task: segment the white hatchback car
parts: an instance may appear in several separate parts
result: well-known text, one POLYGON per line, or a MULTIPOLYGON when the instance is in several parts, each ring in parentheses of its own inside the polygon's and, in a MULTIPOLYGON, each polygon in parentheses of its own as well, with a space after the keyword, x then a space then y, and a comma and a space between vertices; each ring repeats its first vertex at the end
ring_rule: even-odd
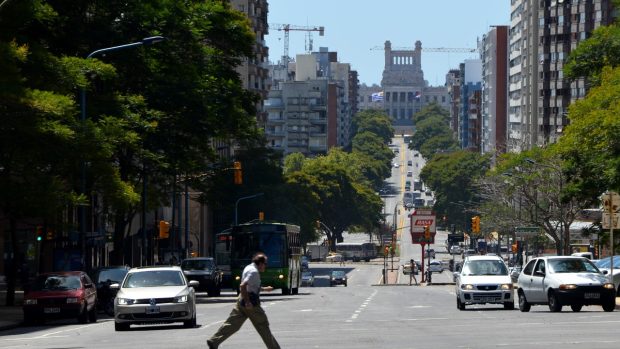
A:
POLYGON ((188 282, 181 268, 176 266, 163 267, 145 267, 131 268, 121 284, 111 284, 110 289, 118 289, 114 306, 115 331, 128 330, 131 324, 141 324, 162 323, 183 322, 185 327, 191 328, 196 326, 196 316, 195 293, 194 288, 200 285, 199 281, 193 280, 188 282))
POLYGON ((615 299, 616 294, 614 284, 609 282, 606 270, 602 272, 586 258, 570 256, 550 256, 536 258, 530 261, 519 275, 518 284, 519 307, 522 312, 526 312, 530 310, 531 305, 546 304, 552 312, 559 312, 564 305, 569 305, 574 312, 580 311, 583 305, 601 305, 606 313, 615 310, 615 299))
POLYGON ((457 309, 464 310, 466 305, 477 304, 503 304, 504 309, 510 310, 514 309, 513 285, 508 273, 508 269, 502 259, 498 256, 483 255, 479 256, 469 256, 465 258, 460 272, 455 272, 454 274, 456 285, 457 309))

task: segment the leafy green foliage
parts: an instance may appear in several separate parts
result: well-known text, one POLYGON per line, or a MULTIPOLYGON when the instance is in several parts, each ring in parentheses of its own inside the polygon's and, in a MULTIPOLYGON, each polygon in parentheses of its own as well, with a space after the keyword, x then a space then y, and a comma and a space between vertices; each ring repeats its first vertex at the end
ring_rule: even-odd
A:
POLYGON ((588 78, 593 85, 598 85, 601 81, 601 73, 604 67, 608 66, 615 67, 620 66, 620 28, 616 24, 611 26, 603 26, 594 30, 591 37, 580 43, 571 53, 564 67, 565 75, 571 79, 584 78, 588 78))

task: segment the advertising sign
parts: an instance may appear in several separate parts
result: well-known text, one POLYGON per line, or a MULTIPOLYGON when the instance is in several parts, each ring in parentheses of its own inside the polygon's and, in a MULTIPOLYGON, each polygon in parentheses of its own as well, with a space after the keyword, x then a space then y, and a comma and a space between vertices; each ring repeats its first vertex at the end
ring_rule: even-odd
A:
POLYGON ((411 216, 410 231, 412 239, 412 244, 421 244, 434 243, 434 240, 436 232, 436 218, 434 213, 429 210, 416 210, 411 216), (425 235, 425 230, 427 226, 430 232, 431 238, 426 240, 425 235))

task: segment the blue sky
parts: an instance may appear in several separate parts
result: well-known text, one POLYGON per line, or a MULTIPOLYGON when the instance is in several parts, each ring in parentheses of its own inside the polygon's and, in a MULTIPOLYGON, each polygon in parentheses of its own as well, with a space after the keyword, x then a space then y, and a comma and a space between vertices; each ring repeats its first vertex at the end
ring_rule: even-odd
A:
MULTIPOLYGON (((376 46, 383 47, 385 41, 390 40, 393 47, 413 47, 416 40, 420 40, 423 47, 476 48, 477 39, 482 37, 492 25, 510 25, 510 0, 385 0, 381 1, 361 0, 268 0, 269 6, 268 23, 304 26, 325 26, 325 36, 321 37, 313 31, 314 51, 318 51, 318 47, 328 47, 330 51, 337 51, 339 62, 350 63, 359 74, 359 82, 370 85, 374 83, 380 84, 384 61, 383 50, 369 50, 376 46)), ((425 79, 432 85, 444 85, 446 73, 465 59, 478 57, 471 53, 428 53, 422 52, 422 67, 425 79)), ((271 30, 266 39, 269 50, 269 60, 275 63, 281 58, 284 48, 284 31, 271 30)), ((296 54, 305 52, 306 32, 290 31, 289 53, 293 58, 296 54)))

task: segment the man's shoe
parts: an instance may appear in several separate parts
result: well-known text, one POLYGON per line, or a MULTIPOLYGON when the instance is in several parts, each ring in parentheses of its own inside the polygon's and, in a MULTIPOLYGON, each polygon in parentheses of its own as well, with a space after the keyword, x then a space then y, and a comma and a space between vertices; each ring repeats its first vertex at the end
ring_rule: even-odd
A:
POLYGON ((214 344, 209 341, 211 340, 207 340, 206 342, 209 349, 217 349, 217 348, 214 344))

